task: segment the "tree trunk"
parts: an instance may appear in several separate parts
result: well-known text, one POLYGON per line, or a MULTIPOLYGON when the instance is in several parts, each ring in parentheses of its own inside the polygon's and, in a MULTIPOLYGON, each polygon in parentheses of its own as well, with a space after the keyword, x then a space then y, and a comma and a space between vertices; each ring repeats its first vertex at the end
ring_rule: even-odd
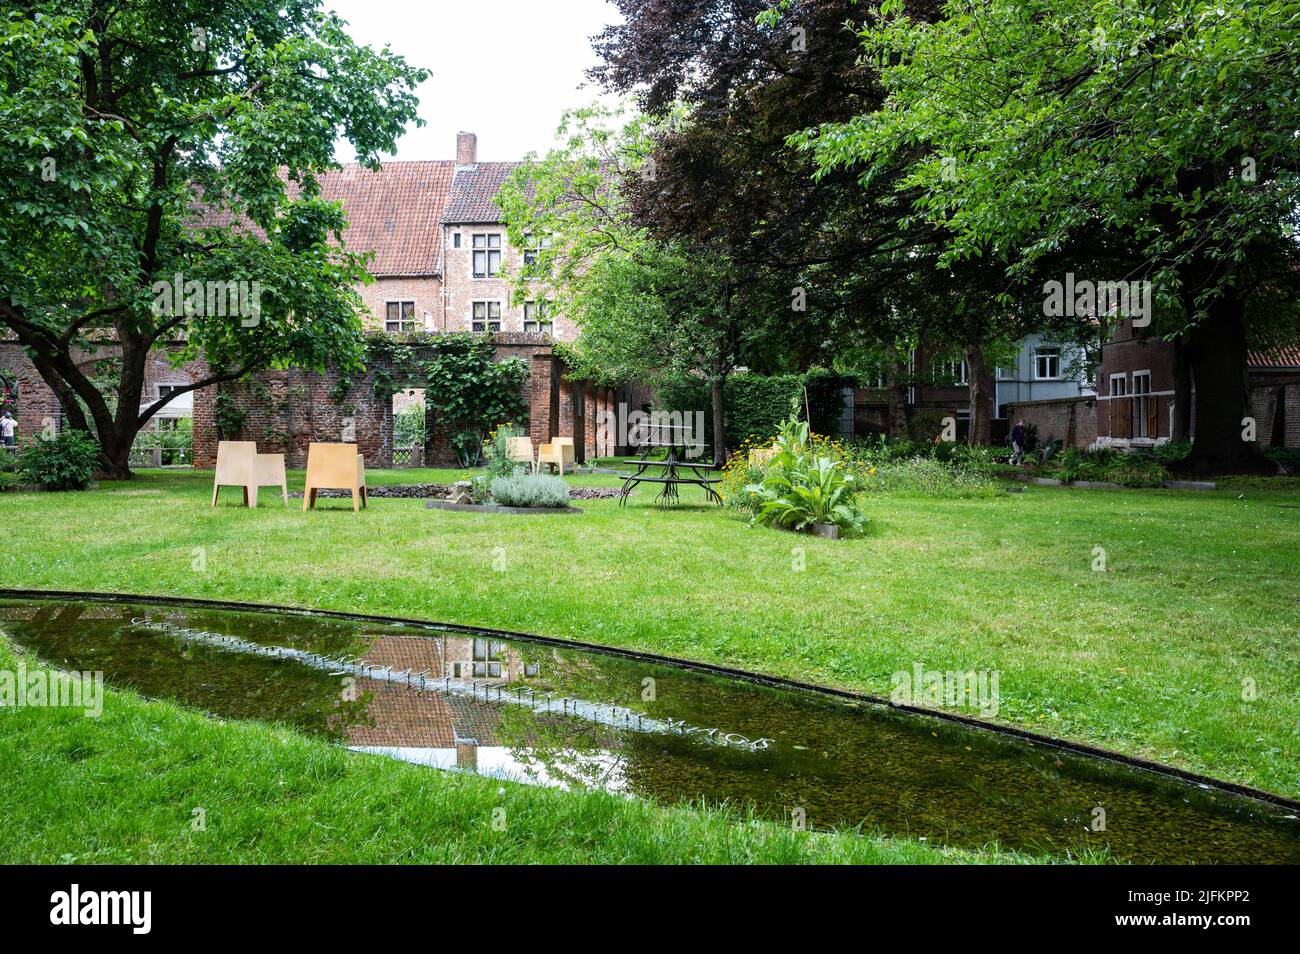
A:
POLYGON ((1185 467, 1199 474, 1266 473, 1276 470, 1262 453, 1257 434, 1253 434, 1247 379, 1247 347, 1240 299, 1232 289, 1209 305, 1207 316, 1188 333, 1186 349, 1195 393, 1194 445, 1185 467))
POLYGON ((1170 430, 1170 441, 1190 441, 1192 437, 1192 380, 1185 336, 1180 336, 1174 341, 1175 362, 1174 373, 1175 385, 1174 408, 1170 430))
POLYGON ((989 384, 984 349, 981 344, 971 343, 966 346, 964 355, 967 365, 970 410, 968 443, 972 445, 988 445, 991 440, 991 421, 993 414, 994 393, 989 384))
POLYGON ((908 425, 906 413, 906 367, 901 357, 896 357, 891 364, 887 386, 888 411, 887 432, 889 437, 894 440, 905 440, 908 436, 908 425))
POLYGON ((714 464, 720 468, 725 464, 727 459, 727 452, 725 430, 725 417, 724 388, 725 376, 720 375, 713 378, 711 385, 711 403, 714 452, 714 464))

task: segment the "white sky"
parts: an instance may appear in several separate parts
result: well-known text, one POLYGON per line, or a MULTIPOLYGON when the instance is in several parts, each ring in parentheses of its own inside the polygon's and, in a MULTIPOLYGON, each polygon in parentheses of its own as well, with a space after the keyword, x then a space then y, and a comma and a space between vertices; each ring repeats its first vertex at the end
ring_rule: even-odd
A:
MULTIPOLYGON (((517 160, 530 151, 545 152, 552 144, 562 110, 600 100, 596 86, 586 86, 585 70, 598 62, 589 40, 619 16, 608 0, 325 0, 325 5, 346 20, 353 40, 381 49, 386 44, 413 64, 431 70, 431 78, 419 88, 419 114, 427 125, 410 129, 398 142, 397 160, 454 159, 457 130, 477 133, 479 160, 517 160)), ((346 162, 356 158, 346 141, 337 149, 337 159, 346 162)))

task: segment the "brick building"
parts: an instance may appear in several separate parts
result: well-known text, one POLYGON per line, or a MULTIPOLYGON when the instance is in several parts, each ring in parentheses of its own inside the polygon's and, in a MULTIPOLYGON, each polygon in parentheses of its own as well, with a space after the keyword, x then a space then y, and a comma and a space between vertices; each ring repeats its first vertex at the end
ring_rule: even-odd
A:
MULTIPOLYGON (((1120 323, 1110 341, 1103 347, 1098 379, 1096 434, 1098 443, 1119 448, 1148 447, 1174 439, 1191 439, 1196 395, 1188 373, 1179 364, 1178 348, 1172 341, 1145 334, 1127 319, 1120 323)), ((1250 413, 1255 421, 1256 438, 1262 445, 1300 447, 1300 347, 1290 347, 1268 353, 1248 352, 1247 381, 1250 393, 1250 413)))
MULTIPOLYGON (((568 380, 553 350, 553 341, 574 339, 577 329, 538 297, 512 303, 507 273, 520 267, 528 250, 511 248, 493 198, 517 162, 478 162, 475 135, 458 133, 455 160, 387 163, 373 172, 354 164, 320 176, 322 198, 343 203, 349 223, 343 238, 349 249, 374 253, 369 267, 375 281, 358 289, 365 308, 363 323, 367 331, 412 340, 418 349, 432 347, 430 334, 472 332, 491 335, 498 360, 517 356, 528 363, 531 376, 522 391, 535 444, 560 436, 574 436, 577 460, 615 453, 612 443, 598 439, 596 416, 613 409, 614 390, 568 380)), ((291 466, 302 466, 311 441, 354 441, 373 467, 393 464, 393 410, 423 402, 422 381, 402 378, 410 369, 383 366, 345 382, 335 372, 267 371, 237 382, 181 395, 163 409, 160 419, 194 416, 194 465, 212 467, 220 438, 256 440, 265 452, 285 452, 291 466), (402 390, 393 398, 376 397, 377 373, 388 375, 402 390), (218 398, 227 411, 218 426, 218 398)), ((61 425, 61 406, 14 341, 0 341, 0 369, 18 382, 19 433, 26 437, 61 425)), ((161 351, 150 361, 143 398, 146 405, 205 374, 203 366, 172 367, 161 351)), ((422 459, 433 464, 455 464, 455 455, 444 427, 430 416, 422 459)), ((86 363, 112 355, 115 345, 108 341, 86 355, 86 363)))

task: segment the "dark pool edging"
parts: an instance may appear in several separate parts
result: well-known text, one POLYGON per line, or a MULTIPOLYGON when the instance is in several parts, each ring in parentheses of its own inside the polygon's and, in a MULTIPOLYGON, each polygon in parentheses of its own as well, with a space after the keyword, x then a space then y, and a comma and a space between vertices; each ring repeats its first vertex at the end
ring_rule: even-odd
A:
POLYGON ((1093 757, 1299 812, 1300 800, 1082 743, 1065 740, 953 713, 896 703, 876 696, 700 662, 574 640, 469 625, 440 623, 417 619, 211 599, 55 590, 28 590, 0 587, 0 599, 71 600, 122 604, 139 603, 205 609, 276 613, 414 627, 527 642, 554 647, 575 649, 747 681, 755 684, 799 691, 866 704, 938 720, 1071 753, 1093 757))

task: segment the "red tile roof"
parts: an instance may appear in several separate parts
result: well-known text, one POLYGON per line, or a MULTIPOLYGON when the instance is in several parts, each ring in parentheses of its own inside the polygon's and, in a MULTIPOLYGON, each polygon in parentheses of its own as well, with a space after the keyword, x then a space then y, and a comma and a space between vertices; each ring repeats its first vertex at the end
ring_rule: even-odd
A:
POLYGON ((481 162, 457 168, 449 197, 441 221, 448 224, 493 223, 501 221, 501 211, 492 201, 504 180, 521 163, 515 162, 481 162))
MULTIPOLYGON (((376 276, 415 275, 439 275, 443 211, 447 204, 455 165, 454 161, 390 161, 374 172, 352 163, 318 177, 323 199, 342 202, 349 222, 343 238, 350 251, 375 253, 368 269, 376 276)), ((235 218, 227 210, 205 207, 200 200, 195 202, 195 223, 207 226, 226 226, 235 218)), ((291 197, 300 192, 297 183, 287 182, 286 190, 291 197)), ((261 230, 245 221, 244 225, 263 238, 261 230)))
POLYGON ((376 275, 438 275, 442 235, 441 224, 443 211, 447 204, 455 164, 451 161, 392 161, 373 172, 352 163, 320 177, 323 199, 343 202, 349 221, 344 241, 352 251, 374 250, 375 255, 369 269, 376 275))
POLYGON ((1275 349, 1270 352, 1248 352, 1247 367, 1256 368, 1300 368, 1300 345, 1275 349))

